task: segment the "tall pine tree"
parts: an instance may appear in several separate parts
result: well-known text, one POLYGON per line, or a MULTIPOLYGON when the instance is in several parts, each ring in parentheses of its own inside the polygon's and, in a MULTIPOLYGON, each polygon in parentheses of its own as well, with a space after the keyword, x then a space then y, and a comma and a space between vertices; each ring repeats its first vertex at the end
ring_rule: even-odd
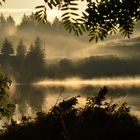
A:
POLYGON ((14 54, 14 50, 10 41, 6 38, 5 39, 1 49, 1 53, 5 56, 8 56, 14 54))
POLYGON ((20 40, 17 46, 16 53, 17 56, 23 58, 24 58, 24 57, 26 53, 26 47, 23 42, 24 41, 20 40))

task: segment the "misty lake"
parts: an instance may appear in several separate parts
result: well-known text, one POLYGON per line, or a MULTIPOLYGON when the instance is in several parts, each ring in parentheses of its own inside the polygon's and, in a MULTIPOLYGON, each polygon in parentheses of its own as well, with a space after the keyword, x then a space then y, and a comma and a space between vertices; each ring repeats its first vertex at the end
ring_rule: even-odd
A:
POLYGON ((79 99, 79 104, 82 106, 85 102, 86 97, 96 95, 101 87, 106 86, 108 86, 109 90, 108 99, 112 100, 118 103, 120 103, 127 102, 130 107, 132 107, 132 113, 136 114, 136 115, 140 116, 140 78, 138 77, 130 77, 126 78, 106 78, 87 80, 83 80, 78 78, 74 78, 63 80, 45 80, 39 81, 35 83, 29 84, 23 83, 25 84, 13 84, 10 90, 10 98, 16 105, 15 117, 19 117, 22 115, 32 116, 38 111, 47 111, 58 102, 71 97, 74 96, 80 95, 81 96, 79 99))

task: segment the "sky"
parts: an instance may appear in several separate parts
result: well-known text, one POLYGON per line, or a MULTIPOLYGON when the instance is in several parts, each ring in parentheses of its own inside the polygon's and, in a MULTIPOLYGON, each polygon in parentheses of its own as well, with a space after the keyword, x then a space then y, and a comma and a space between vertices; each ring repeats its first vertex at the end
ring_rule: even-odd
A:
POLYGON ((35 7, 36 6, 44 3, 43 0, 6 0, 6 2, 7 3, 3 4, 2 8, 5 9, 34 9, 35 7))
MULTIPOLYGON (((6 3, 3 3, 2 7, 0 9, 0 13, 3 13, 6 17, 10 15, 13 16, 16 22, 16 24, 19 24, 21 20, 21 18, 25 12, 28 16, 29 15, 34 11, 36 6, 41 5, 45 4, 44 3, 44 0, 6 0, 6 3)), ((49 9, 48 14, 48 20, 52 22, 55 17, 58 16, 59 16, 59 14, 56 10, 50 11, 49 9)))
MULTIPOLYGON (((6 17, 10 15, 13 16, 17 24, 19 24, 21 20, 21 18, 24 12, 25 13, 28 15, 29 15, 34 11, 36 6, 40 5, 44 5, 44 0, 6 0, 6 3, 3 3, 2 7, 0 9, 0 13, 3 13, 6 17)), ((48 15, 48 19, 50 22, 54 22, 53 21, 57 15, 58 18, 59 16, 60 18, 61 13, 56 10, 57 9, 53 10, 48 9, 47 13, 48 15)), ((85 8, 85 3, 83 2, 79 4, 79 12, 83 11, 85 8)))
MULTIPOLYGON (((44 0, 6 0, 6 3, 2 5, 4 6, 1 8, 6 9, 34 9, 35 7, 35 6, 39 5, 44 4, 44 0)), ((79 6, 83 8, 85 4, 83 4, 81 5, 79 6)))

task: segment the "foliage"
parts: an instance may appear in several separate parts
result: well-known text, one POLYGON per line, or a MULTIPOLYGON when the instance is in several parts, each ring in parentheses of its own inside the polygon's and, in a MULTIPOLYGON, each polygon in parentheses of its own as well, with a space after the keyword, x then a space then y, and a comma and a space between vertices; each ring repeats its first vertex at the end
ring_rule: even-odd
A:
POLYGON ((7 93, 7 88, 8 90, 11 85, 11 80, 9 80, 5 75, 4 76, 0 70, 0 117, 4 117, 2 116, 8 117, 12 114, 15 108, 16 107, 12 104, 8 104, 4 103, 6 99, 6 96, 8 96, 7 93))
POLYGON ((25 13, 22 17, 21 23, 18 25, 18 30, 21 31, 30 30, 35 26, 36 26, 35 18, 33 13, 29 16, 28 17, 25 13))
POLYGON ((30 49, 31 50, 27 53, 26 58, 27 59, 32 63, 34 63, 34 66, 36 66, 40 68, 41 68, 41 65, 44 61, 44 56, 45 58, 43 50, 42 42, 39 37, 37 37, 33 45, 31 43, 30 49), (34 61, 35 60, 37 61, 34 61))
POLYGON ((71 99, 64 100, 57 105, 51 108, 51 109, 48 113, 38 112, 36 117, 34 121, 27 117, 23 117, 21 123, 17 125, 17 122, 13 120, 11 121, 11 125, 6 125, 6 128, 1 137, 3 140, 7 140, 11 139, 11 137, 15 140, 25 140, 23 139, 31 140, 29 139, 39 140, 43 139, 54 140, 58 139, 59 140, 91 140, 89 139, 100 140, 104 139, 107 140, 125 140, 138 139, 140 135, 140 126, 136 117, 130 115, 130 108, 124 103, 120 105, 110 102, 104 101, 108 91, 108 87, 103 87, 95 97, 88 98, 84 108, 77 108, 78 100, 79 96, 70 98, 71 99), (100 103, 96 101, 100 99, 100 103))
POLYGON ((30 49, 27 53, 25 57, 25 63, 24 63, 26 66, 27 67, 26 70, 24 68, 25 77, 22 79, 26 78, 25 79, 29 80, 29 81, 34 79, 32 78, 35 78, 39 76, 39 77, 42 76, 45 65, 45 55, 43 49, 42 42, 39 37, 37 37, 33 45, 31 43, 30 49))
POLYGON ((46 67, 45 56, 44 47, 40 38, 38 37, 37 37, 33 45, 30 46, 28 51, 27 52, 26 47, 24 44, 23 40, 20 39, 17 45, 16 52, 16 54, 15 55, 10 53, 13 53, 13 49, 11 44, 6 38, 4 41, 3 45, 1 49, 0 60, 1 65, 5 72, 5 73, 8 77, 11 76, 18 82, 30 82, 35 80, 35 79, 43 77, 46 72, 45 73, 46 67), (26 66, 26 70, 25 68, 26 66))
POLYGON ((3 14, 1 14, 0 17, 0 25, 4 27, 5 27, 6 23, 6 20, 3 14))
POLYGON ((118 31, 126 37, 130 38, 130 36, 133 32, 134 26, 136 22, 140 20, 140 1, 138 0, 87 0, 44 0, 47 5, 47 6, 43 5, 35 7, 38 9, 36 13, 36 18, 39 20, 43 20, 45 23, 47 20, 47 13, 46 13, 48 6, 51 10, 52 9, 56 7, 61 11, 63 12, 61 18, 63 22, 65 29, 69 31, 69 32, 73 32, 76 35, 82 35, 87 31, 88 31, 90 39, 90 41, 95 40, 97 43, 98 39, 102 40, 111 34, 116 34, 118 31), (78 6, 79 2, 86 2, 86 6, 85 11, 82 12, 82 16, 79 16, 78 11, 78 6))
MULTIPOLYGON (((26 51, 24 56, 22 55, 15 55, 4 57, 0 54, 0 62, 5 73, 8 77, 12 75, 16 81, 21 82, 25 82, 25 78, 29 82, 42 78, 58 79, 62 79, 74 77, 81 77, 82 79, 86 79, 99 78, 104 77, 104 78, 108 77, 123 76, 121 77, 134 76, 138 76, 140 73, 140 68, 139 66, 140 62, 139 58, 136 58, 132 60, 124 58, 120 58, 116 56, 112 55, 100 56, 92 56, 76 60, 76 61, 72 59, 64 58, 61 59, 53 62, 48 59, 45 58, 45 54, 44 53, 43 48, 38 52, 34 50, 35 45, 31 47, 33 48, 28 51, 26 51)), ((87 92, 86 87, 82 87, 82 91, 83 93, 87 92)), ((124 94, 127 94, 127 92, 123 91, 124 94)), ((133 93, 134 95, 134 91, 130 91, 133 93)))
POLYGON ((6 38, 5 39, 1 49, 1 53, 5 56, 10 55, 14 53, 14 50, 13 50, 11 42, 6 38))
POLYGON ((9 15, 7 18, 7 24, 10 26, 15 26, 15 22, 12 16, 9 15))
POLYGON ((4 97, 4 96, 6 93, 6 89, 10 89, 9 88, 11 84, 11 80, 10 80, 2 74, 1 70, 0 73, 0 102, 4 97))
POLYGON ((20 40, 17 46, 17 51, 16 49, 17 54, 16 55, 20 57, 24 58, 26 51, 26 46, 24 45, 22 40, 20 40))

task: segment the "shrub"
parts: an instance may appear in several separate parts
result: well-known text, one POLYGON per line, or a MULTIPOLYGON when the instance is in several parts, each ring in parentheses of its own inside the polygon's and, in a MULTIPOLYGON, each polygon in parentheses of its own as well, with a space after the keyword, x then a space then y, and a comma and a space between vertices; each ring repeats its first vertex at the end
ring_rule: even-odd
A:
POLYGON ((31 121, 25 117, 22 120, 20 124, 18 124, 12 120, 11 125, 7 125, 5 131, 1 135, 1 139, 6 140, 12 140, 10 139, 19 140, 33 140, 31 139, 38 140, 93 140, 103 140, 101 139, 108 140, 134 140, 139 139, 140 135, 140 126, 138 121, 136 117, 132 116, 130 113, 130 109, 125 102, 120 105, 110 102, 105 101, 108 91, 108 87, 102 87, 96 96, 87 98, 87 101, 84 108, 77 108, 76 106, 78 103, 78 97, 73 97, 67 100, 64 100, 57 105, 51 108, 51 109, 48 113, 38 112, 36 117, 34 121, 31 121))

